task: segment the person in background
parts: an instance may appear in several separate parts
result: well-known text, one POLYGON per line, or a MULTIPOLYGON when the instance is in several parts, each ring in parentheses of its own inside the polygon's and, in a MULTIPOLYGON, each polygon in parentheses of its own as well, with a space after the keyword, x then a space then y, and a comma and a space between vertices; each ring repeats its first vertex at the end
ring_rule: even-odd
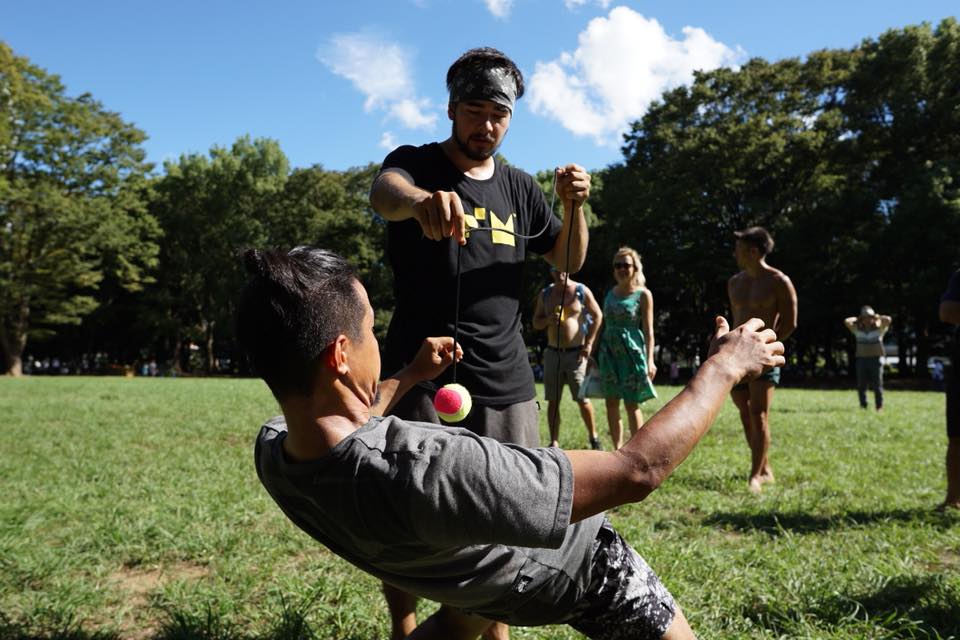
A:
POLYGON ((563 385, 569 387, 588 432, 589 442, 592 449, 600 449, 593 407, 589 399, 580 397, 580 387, 584 380, 591 353, 603 316, 599 305, 590 289, 583 284, 575 281, 564 272, 550 268, 552 283, 540 292, 535 301, 532 323, 535 329, 547 331, 548 343, 544 352, 544 391, 547 404, 551 446, 559 446, 560 410, 563 385))
POLYGON ((883 369, 882 358, 885 354, 883 343, 883 337, 891 326, 892 320, 891 316, 877 314, 871 306, 866 305, 861 308, 859 316, 845 318, 844 325, 856 338, 856 374, 859 402, 862 409, 867 409, 867 387, 873 388, 875 409, 880 412, 883 407, 883 369))
MULTIPOLYGON (((733 326, 737 326, 750 318, 757 317, 776 331, 781 340, 786 340, 797 327, 798 307, 797 294, 789 277, 781 271, 767 264, 766 258, 773 250, 774 240, 764 227, 751 227, 735 233, 735 259, 740 271, 728 280, 728 295, 733 316, 733 326)), ((764 483, 775 481, 768 457, 771 439, 769 421, 769 413, 776 387, 780 380, 780 369, 775 367, 757 379, 739 384, 732 390, 731 397, 738 409, 746 438, 751 451, 751 469, 748 481, 749 490, 759 494, 764 483)))
POLYGON ((657 371, 654 361, 653 296, 647 287, 639 254, 632 248, 624 246, 615 253, 613 261, 615 284, 606 294, 603 307, 603 327, 598 351, 599 369, 601 373, 606 401, 607 417, 614 448, 618 450, 623 443, 623 432, 620 414, 620 400, 624 402, 631 436, 636 434, 644 422, 640 404, 657 396, 652 383, 657 371))
POLYGON ((947 492, 944 502, 940 506, 940 510, 953 509, 960 509, 960 270, 956 270, 953 274, 941 299, 939 309, 940 320, 954 326, 952 344, 950 355, 950 366, 946 367, 946 417, 948 442, 946 458, 947 492))

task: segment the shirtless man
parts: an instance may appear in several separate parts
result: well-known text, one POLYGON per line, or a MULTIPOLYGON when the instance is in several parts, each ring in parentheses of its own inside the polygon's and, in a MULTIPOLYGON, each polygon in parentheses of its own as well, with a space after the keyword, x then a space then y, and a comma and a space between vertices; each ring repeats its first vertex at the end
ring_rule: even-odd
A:
POLYGON ((567 274, 551 268, 552 284, 543 289, 536 299, 532 326, 538 330, 547 329, 548 345, 544 353, 544 387, 548 410, 548 421, 552 446, 558 446, 560 419, 559 407, 563 384, 568 385, 574 398, 578 404, 581 416, 588 430, 591 449, 600 450, 592 404, 587 398, 579 399, 580 386, 583 382, 591 352, 602 318, 601 308, 588 287, 569 278, 567 274))
MULTIPOLYGON (((796 291, 788 276, 767 264, 765 258, 774 248, 774 240, 763 227, 751 227, 735 233, 735 259, 741 271, 729 279, 727 289, 733 316, 733 325, 738 326, 753 316, 762 319, 766 326, 773 328, 781 341, 786 340, 796 328, 798 308, 796 291)), ((739 384, 731 391, 731 396, 738 409, 752 457, 749 487, 752 492, 759 493, 764 483, 773 481, 774 477, 768 458, 770 435, 768 415, 776 386, 779 382, 780 370, 775 368, 751 382, 739 384)))

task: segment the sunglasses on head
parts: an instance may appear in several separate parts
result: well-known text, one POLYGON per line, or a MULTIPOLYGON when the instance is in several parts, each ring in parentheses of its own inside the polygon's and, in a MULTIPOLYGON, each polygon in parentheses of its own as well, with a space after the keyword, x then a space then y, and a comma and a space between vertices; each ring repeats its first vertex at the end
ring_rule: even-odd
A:
POLYGON ((629 262, 615 262, 613 265, 615 269, 628 269, 633 267, 633 264, 629 262))

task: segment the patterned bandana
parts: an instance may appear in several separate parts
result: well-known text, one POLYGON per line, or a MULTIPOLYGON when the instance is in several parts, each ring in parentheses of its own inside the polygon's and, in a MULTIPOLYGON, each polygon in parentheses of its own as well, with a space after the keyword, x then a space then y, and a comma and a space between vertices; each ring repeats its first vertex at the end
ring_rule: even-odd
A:
POLYGON ((512 112, 516 101, 517 88, 513 78, 507 69, 503 67, 483 70, 465 69, 458 74, 451 83, 450 102, 454 103, 469 100, 489 100, 507 108, 512 112))

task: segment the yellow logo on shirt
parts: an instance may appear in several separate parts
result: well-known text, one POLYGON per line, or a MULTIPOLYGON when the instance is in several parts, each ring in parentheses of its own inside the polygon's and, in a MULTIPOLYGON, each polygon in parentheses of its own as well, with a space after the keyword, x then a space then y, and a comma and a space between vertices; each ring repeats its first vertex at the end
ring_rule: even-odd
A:
MULTIPOLYGON (((490 215, 491 240, 493 244, 499 244, 511 246, 515 246, 515 238, 513 234, 515 229, 514 221, 517 214, 511 214, 505 221, 501 221, 496 213, 491 210, 490 215)), ((467 214, 464 215, 467 234, 473 229, 479 229, 480 225, 479 221, 487 219, 487 209, 476 207, 473 211, 473 215, 467 214)))

